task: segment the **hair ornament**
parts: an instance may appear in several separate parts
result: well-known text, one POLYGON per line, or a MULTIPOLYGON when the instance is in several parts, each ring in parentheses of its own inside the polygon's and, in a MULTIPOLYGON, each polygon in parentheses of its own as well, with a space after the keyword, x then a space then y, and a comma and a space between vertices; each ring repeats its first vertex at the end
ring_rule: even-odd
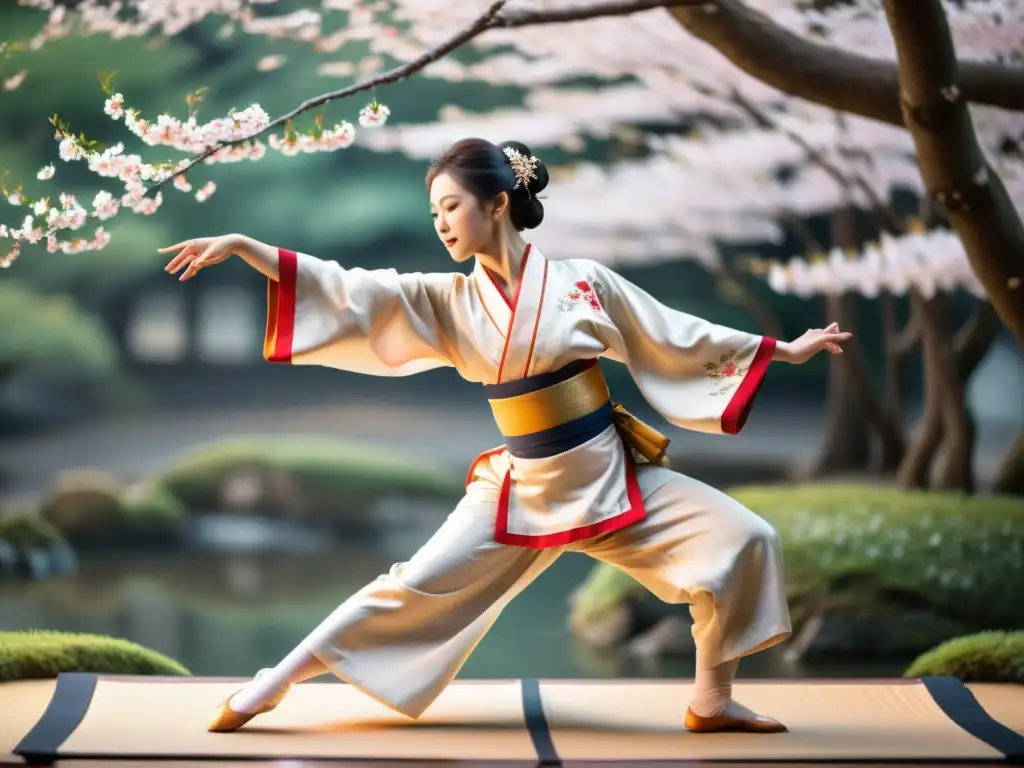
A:
POLYGON ((507 146, 503 150, 516 177, 516 182, 512 189, 517 189, 521 185, 526 188, 529 194, 528 185, 531 179, 538 179, 535 170, 540 160, 531 154, 528 158, 513 147, 507 146))

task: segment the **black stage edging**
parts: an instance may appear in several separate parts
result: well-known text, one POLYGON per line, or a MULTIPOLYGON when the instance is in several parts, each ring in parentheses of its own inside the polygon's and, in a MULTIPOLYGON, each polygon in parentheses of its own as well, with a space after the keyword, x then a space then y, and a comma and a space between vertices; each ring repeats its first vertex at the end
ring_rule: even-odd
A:
POLYGON ((56 760, 61 746, 82 722, 89 708, 96 686, 98 675, 89 673, 60 673, 57 678, 55 689, 45 711, 39 720, 14 749, 13 753, 20 756, 31 764, 46 764, 56 760))
POLYGON ((950 719, 965 731, 1003 754, 1008 761, 1014 764, 1024 764, 1024 737, 991 717, 980 704, 969 689, 957 678, 950 676, 923 676, 919 678, 935 702, 950 719))
POLYGON ((540 693, 539 680, 535 678, 521 678, 522 702, 526 725, 538 756, 538 760, 541 765, 561 765, 561 761, 554 747, 549 727, 543 709, 543 705, 540 693))

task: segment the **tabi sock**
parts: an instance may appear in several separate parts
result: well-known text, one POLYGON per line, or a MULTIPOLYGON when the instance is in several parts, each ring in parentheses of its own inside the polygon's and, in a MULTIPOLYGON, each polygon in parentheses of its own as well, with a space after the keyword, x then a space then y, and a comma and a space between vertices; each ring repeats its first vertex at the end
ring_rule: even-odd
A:
POLYGON ((249 714, 264 706, 282 698, 293 684, 301 682, 329 673, 329 669, 306 649, 300 645, 291 652, 274 667, 261 670, 255 677, 230 699, 229 706, 235 712, 249 714))

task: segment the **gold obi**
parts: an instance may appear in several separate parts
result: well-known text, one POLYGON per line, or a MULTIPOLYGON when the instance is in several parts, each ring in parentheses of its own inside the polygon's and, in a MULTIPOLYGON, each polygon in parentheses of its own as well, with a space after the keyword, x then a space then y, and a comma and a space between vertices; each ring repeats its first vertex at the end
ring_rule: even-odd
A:
POLYGON ((666 450, 670 442, 668 438, 627 411, 621 404, 613 402, 601 369, 595 360, 583 362, 561 369, 571 375, 556 372, 500 385, 484 387, 489 394, 496 394, 507 386, 513 386, 518 390, 515 394, 488 398, 494 419, 512 454, 533 457, 557 454, 583 443, 614 424, 622 440, 650 463, 669 466, 666 450), (530 385, 534 382, 540 385, 536 389, 530 385))

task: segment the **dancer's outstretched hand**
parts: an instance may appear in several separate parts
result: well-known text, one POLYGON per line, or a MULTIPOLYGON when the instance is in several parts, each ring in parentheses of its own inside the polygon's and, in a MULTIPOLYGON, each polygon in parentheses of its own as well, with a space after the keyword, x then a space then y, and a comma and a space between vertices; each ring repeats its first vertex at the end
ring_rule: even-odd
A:
POLYGON ((227 259, 236 251, 240 241, 237 235, 225 235, 216 237, 194 238, 160 249, 160 253, 176 252, 176 254, 164 269, 171 274, 176 274, 183 268, 188 267, 178 280, 191 279, 200 269, 217 264, 227 259))
POLYGON ((833 354, 841 354, 843 350, 840 344, 853 336, 851 332, 841 332, 837 323, 833 323, 824 329, 811 329, 795 340, 779 345, 782 359, 786 362, 797 364, 802 364, 821 351, 827 351, 833 354))

